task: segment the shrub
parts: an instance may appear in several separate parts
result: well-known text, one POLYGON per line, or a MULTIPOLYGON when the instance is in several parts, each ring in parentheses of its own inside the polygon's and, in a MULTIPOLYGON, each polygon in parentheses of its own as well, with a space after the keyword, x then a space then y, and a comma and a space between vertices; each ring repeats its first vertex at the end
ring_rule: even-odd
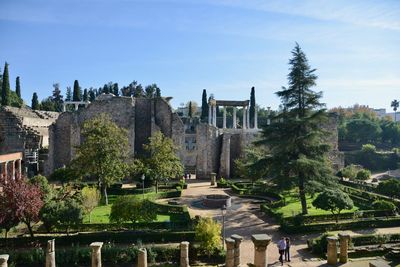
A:
POLYGON ((312 203, 316 208, 318 208, 331 211, 332 214, 336 214, 336 223, 338 220, 338 216, 342 210, 347 209, 352 209, 354 205, 353 202, 348 195, 340 190, 325 190, 324 192, 320 193, 317 197, 312 203))
POLYGON ((352 164, 347 166, 341 170, 341 175, 346 178, 353 179, 355 179, 357 175, 357 173, 359 169, 360 168, 355 165, 352 164))
POLYGON ((396 206, 391 202, 384 200, 377 200, 373 202, 372 205, 374 209, 379 210, 388 211, 388 215, 392 215, 396 209, 396 206))
POLYGON ((361 151, 365 153, 374 153, 376 152, 376 148, 375 145, 369 144, 365 144, 361 146, 363 147, 362 148, 361 151))
POLYGON ((89 216, 89 224, 91 221, 91 214, 94 208, 98 206, 101 196, 99 190, 96 189, 98 188, 86 186, 82 189, 81 193, 82 197, 82 205, 86 212, 89 216))
POLYGON ((368 180, 370 178, 371 174, 371 172, 370 171, 365 169, 362 169, 358 171, 356 177, 356 179, 361 180, 368 180))
POLYGON ((221 247, 221 225, 217 222, 211 218, 207 217, 205 218, 200 218, 195 228, 195 237, 196 241, 200 243, 200 248, 209 256, 221 247))
POLYGON ((387 180, 380 183, 379 184, 376 190, 382 194, 389 196, 392 198, 396 198, 394 197, 400 198, 400 180, 398 180, 393 178, 388 180, 387 180))
POLYGON ((119 196, 115 201, 112 206, 110 216, 110 221, 119 223, 129 221, 133 222, 153 221, 156 219, 157 215, 155 211, 152 206, 148 200, 143 200, 139 199, 134 196, 119 196))

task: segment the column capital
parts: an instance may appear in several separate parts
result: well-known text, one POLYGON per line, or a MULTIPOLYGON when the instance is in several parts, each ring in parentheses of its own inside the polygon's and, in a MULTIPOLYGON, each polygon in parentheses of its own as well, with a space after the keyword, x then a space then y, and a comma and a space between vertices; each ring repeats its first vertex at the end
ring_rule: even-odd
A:
POLYGON ((269 235, 263 234, 254 234, 256 235, 252 235, 251 238, 256 248, 267 247, 271 241, 271 237, 269 235))
POLYGON ((334 243, 335 245, 338 240, 338 238, 334 236, 331 236, 327 237, 328 244, 333 244, 334 243))
POLYGON ((243 239, 243 237, 239 235, 235 234, 233 234, 232 236, 231 234, 231 238, 236 242, 240 243, 243 239))
POLYGON ((94 242, 90 244, 90 247, 93 249, 99 249, 100 247, 100 250, 103 245, 103 242, 94 242))
POLYGON ((338 236, 340 240, 349 240, 350 238, 350 234, 346 233, 339 233, 338 236))
POLYGON ((9 255, 7 254, 3 254, 1 255, 0 256, 0 265, 2 263, 6 263, 8 261, 9 257, 9 255))
POLYGON ((226 238, 225 241, 227 248, 228 249, 234 249, 235 242, 236 241, 231 238, 226 238))

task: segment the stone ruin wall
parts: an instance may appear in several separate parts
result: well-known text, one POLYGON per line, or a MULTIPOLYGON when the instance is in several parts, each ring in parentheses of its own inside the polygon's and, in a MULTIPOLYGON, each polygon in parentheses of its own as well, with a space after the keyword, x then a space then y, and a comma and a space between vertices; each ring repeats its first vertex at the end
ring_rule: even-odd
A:
POLYGON ((56 121, 60 113, 56 112, 41 111, 33 110, 26 107, 20 108, 10 107, 1 107, 0 112, 0 154, 19 152, 24 152, 25 149, 36 149, 47 148, 49 144, 49 126, 56 121))
POLYGON ((67 112, 63 113, 51 128, 50 135, 49 159, 46 163, 45 174, 49 175, 56 169, 68 164, 72 160, 75 155, 75 147, 81 144, 82 138, 80 133, 84 122, 103 113, 110 115, 113 121, 120 127, 124 128, 128 131, 129 151, 132 156, 143 152, 143 144, 147 142, 149 137, 157 131, 161 131, 165 135, 173 139, 176 146, 182 146, 184 138, 183 133, 183 125, 179 118, 172 113, 172 109, 167 101, 163 99, 153 99, 122 97, 117 97, 110 95, 105 95, 97 99, 85 108, 80 109, 74 112, 67 112))

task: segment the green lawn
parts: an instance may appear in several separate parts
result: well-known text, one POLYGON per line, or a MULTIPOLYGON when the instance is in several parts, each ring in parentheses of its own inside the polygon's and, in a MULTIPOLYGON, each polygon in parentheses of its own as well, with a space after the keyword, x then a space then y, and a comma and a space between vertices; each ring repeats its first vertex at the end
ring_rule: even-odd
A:
MULTIPOLYGON (((92 218, 91 223, 109 223, 109 217, 111 210, 111 206, 113 205, 105 205, 103 206, 99 206, 94 209, 92 213, 91 220, 92 218)), ((168 221, 170 220, 170 216, 168 215, 157 215, 157 221, 161 222, 168 221)), ((83 223, 89 223, 89 216, 85 214, 83 221, 83 223)))
MULTIPOLYGON (((284 217, 288 217, 299 214, 302 212, 301 205, 297 192, 293 190, 293 191, 283 193, 283 194, 285 198, 286 205, 277 209, 277 212, 282 213, 284 217)), ((320 209, 315 208, 312 204, 313 199, 314 199, 317 195, 315 195, 314 198, 310 197, 312 196, 307 196, 307 200, 308 214, 310 215, 331 214, 331 212, 320 209)), ((340 213, 353 212, 359 209, 358 208, 358 207, 354 206, 353 209, 349 210, 344 210, 340 213)))

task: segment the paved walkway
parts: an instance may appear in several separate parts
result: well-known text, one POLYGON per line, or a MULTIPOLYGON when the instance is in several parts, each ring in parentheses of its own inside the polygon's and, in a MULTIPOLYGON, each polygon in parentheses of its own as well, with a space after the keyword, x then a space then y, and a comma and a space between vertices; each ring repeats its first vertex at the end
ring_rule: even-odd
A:
MULTIPOLYGON (((251 238, 251 234, 269 234, 272 238, 272 243, 268 246, 269 266, 280 266, 278 259, 279 255, 276 246, 277 241, 284 235, 278 230, 278 224, 271 219, 265 216, 259 209, 259 201, 242 198, 232 195, 232 207, 228 209, 225 219, 225 236, 229 236, 233 234, 238 234, 245 237, 241 247, 241 264, 252 263, 254 255, 254 247, 251 238)), ((210 182, 198 181, 189 181, 188 189, 183 191, 182 197, 180 200, 181 204, 186 204, 192 217, 197 215, 204 216, 209 216, 219 221, 222 221, 221 210, 217 209, 214 210, 202 208, 198 203, 203 195, 214 194, 226 194, 231 193, 229 189, 222 189, 210 186, 210 182)), ((320 234, 309 234, 305 235, 291 235, 292 246, 291 250, 292 256, 292 261, 284 266, 325 266, 326 261, 315 257, 308 252, 307 247, 307 239, 318 236, 320 234)), ((368 266, 368 261, 356 261, 342 266, 348 266, 361 267, 368 266)), ((389 231, 399 232, 400 228, 394 228, 389 231)))

